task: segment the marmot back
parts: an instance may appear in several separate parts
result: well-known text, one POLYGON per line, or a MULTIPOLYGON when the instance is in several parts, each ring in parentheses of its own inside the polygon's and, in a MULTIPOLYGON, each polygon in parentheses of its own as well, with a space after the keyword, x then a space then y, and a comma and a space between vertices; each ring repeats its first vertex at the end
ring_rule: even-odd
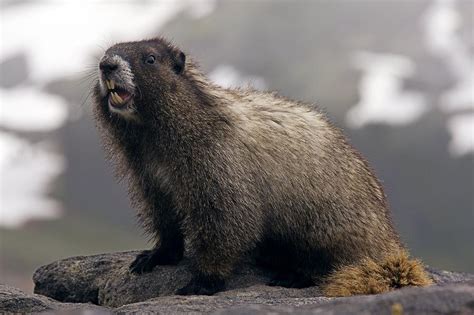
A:
POLYGON ((116 162, 119 173, 127 178, 133 203, 147 231, 156 239, 154 249, 141 253, 131 265, 131 271, 137 273, 149 272, 157 264, 176 264, 183 256, 185 243, 193 264, 194 276, 190 283, 178 291, 179 294, 212 294, 225 288, 225 280, 241 258, 249 252, 257 252, 261 266, 274 269, 275 277, 270 284, 291 287, 303 287, 319 283, 323 284, 327 295, 345 295, 381 292, 405 285, 428 285, 431 281, 418 261, 409 259, 392 224, 383 189, 365 160, 346 140, 341 131, 329 122, 326 117, 312 106, 280 97, 275 94, 248 90, 223 89, 209 82, 179 49, 161 38, 144 41, 118 44, 108 49, 100 63, 100 78, 95 89, 95 114, 110 158, 116 162))

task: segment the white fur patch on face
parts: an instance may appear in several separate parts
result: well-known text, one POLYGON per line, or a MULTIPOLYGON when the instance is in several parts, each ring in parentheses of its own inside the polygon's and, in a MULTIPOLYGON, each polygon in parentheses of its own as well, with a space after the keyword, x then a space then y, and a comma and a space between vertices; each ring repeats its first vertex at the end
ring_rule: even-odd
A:
POLYGON ((102 76, 101 74, 99 77, 99 81, 100 93, 102 96, 106 96, 108 94, 108 90, 106 84, 105 85, 105 80, 102 76))
POLYGON ((133 73, 130 66, 129 62, 128 62, 118 55, 114 55, 111 57, 111 61, 118 64, 118 69, 117 73, 123 83, 123 84, 118 80, 116 80, 117 83, 127 88, 131 88, 135 89, 135 86, 133 81, 134 77, 133 73))
POLYGON ((137 120, 135 109, 132 102, 132 104, 127 105, 127 107, 122 109, 115 108, 113 105, 112 107, 109 103, 109 110, 112 112, 122 116, 123 117, 128 120, 137 120))

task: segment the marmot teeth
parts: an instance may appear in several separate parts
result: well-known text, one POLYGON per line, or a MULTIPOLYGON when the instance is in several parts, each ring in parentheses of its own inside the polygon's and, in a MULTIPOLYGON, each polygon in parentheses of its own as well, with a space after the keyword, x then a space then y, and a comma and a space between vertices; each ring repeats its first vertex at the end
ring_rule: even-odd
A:
POLYGON ((106 84, 108 90, 110 91, 114 90, 115 86, 115 84, 114 80, 105 80, 105 84, 106 84))
POLYGON ((110 92, 112 99, 112 100, 115 104, 120 105, 122 104, 124 100, 117 94, 119 93, 112 91, 114 92, 110 92))

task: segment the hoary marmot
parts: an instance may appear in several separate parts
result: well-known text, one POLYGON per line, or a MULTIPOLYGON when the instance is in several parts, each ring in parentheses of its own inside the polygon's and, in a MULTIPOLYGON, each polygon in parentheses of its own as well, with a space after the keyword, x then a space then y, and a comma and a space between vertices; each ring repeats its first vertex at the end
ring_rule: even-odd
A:
POLYGON ((407 285, 422 286, 432 283, 421 263, 410 259, 393 226, 383 189, 367 162, 347 141, 341 131, 313 106, 281 97, 276 94, 245 89, 225 89, 210 82, 183 52, 162 38, 116 44, 106 51, 99 64, 99 78, 94 89, 95 116, 110 158, 115 162, 118 173, 127 178, 132 201, 145 228, 157 241, 153 249, 142 252, 130 266, 132 273, 150 272, 156 265, 177 263, 182 259, 186 243, 192 263, 193 278, 178 294, 212 294, 225 288, 225 281, 241 257, 254 250, 277 271, 271 284, 289 287, 305 287, 319 282, 328 297, 382 292, 407 285))

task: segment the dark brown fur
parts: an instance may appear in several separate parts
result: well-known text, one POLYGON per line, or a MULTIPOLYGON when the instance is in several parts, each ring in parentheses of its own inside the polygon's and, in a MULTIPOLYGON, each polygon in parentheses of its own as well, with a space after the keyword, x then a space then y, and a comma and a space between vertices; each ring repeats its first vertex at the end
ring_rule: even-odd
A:
MULTIPOLYGON (((127 179, 132 201, 145 228, 156 240, 155 248, 140 254, 130 268, 137 273, 149 271, 157 264, 175 264, 183 257, 185 242, 189 248, 195 276, 178 294, 211 294, 224 288, 225 280, 241 257, 257 248, 262 262, 278 272, 272 284, 296 287, 310 285, 333 273, 328 279, 341 288, 339 295, 370 293, 372 289, 365 289, 359 275, 370 276, 344 267, 366 266, 368 260, 379 266, 386 257, 403 256, 405 252, 393 227, 383 189, 365 160, 345 139, 341 131, 330 123, 323 114, 306 104, 285 99, 274 94, 247 90, 224 89, 210 83, 189 60, 184 63, 184 54, 162 39, 118 44, 107 50, 106 55, 117 54, 129 62, 135 88, 132 119, 110 111, 99 81, 95 90, 95 115, 109 156, 115 163, 119 173, 127 179), (150 65, 143 62, 147 54, 158 55, 156 64, 150 65), (355 285, 342 288, 340 279, 346 279, 355 285)), ((325 281, 329 295, 338 295, 337 286, 325 281)), ((420 266, 422 280, 414 284, 428 284, 429 280, 420 266)))

